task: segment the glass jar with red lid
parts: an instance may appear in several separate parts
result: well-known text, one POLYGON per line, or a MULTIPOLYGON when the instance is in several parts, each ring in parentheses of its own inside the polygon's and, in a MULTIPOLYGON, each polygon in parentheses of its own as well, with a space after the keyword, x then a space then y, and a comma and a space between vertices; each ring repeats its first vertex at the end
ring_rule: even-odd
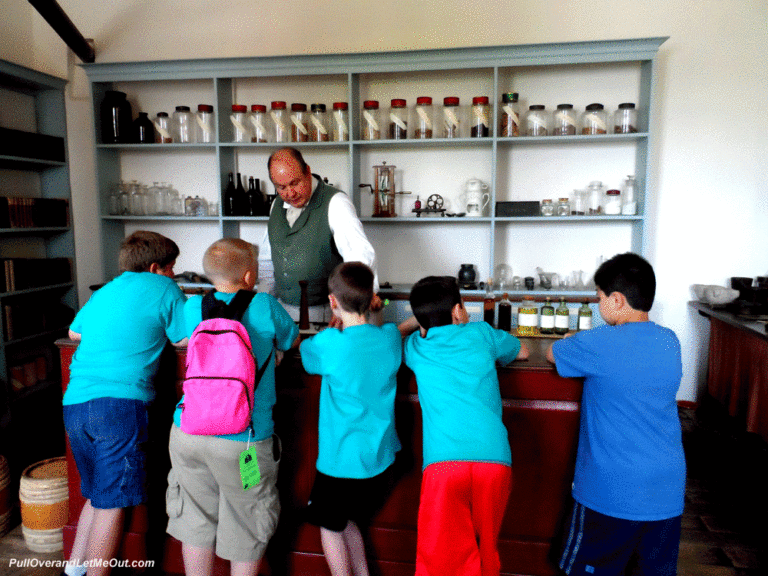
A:
POLYGON ((389 118, 389 138, 397 140, 408 139, 408 113, 407 104, 405 99, 392 99, 391 104, 389 118))
POLYGON ((472 138, 479 137, 488 137, 490 134, 490 110, 489 97, 485 96, 473 97, 470 134, 472 138))
POLYGON ((459 97, 445 97, 442 112, 442 136, 445 138, 457 138, 461 137, 462 123, 462 117, 459 97))
POLYGON ((349 133, 349 121, 348 102, 334 102, 331 117, 331 139, 334 141, 347 141, 349 133))
POLYGON ((366 100, 363 104, 363 108, 361 116, 361 140, 377 140, 381 138, 381 127, 382 121, 378 100, 366 100))
POLYGON ((251 107, 250 122, 252 126, 252 142, 265 143, 269 141, 268 131, 267 114, 266 105, 254 104, 251 107))
POLYGON ((289 126, 290 122, 287 111, 287 106, 285 101, 271 101, 270 118, 270 124, 272 133, 274 136, 274 142, 281 143, 290 142, 290 130, 289 126))
POLYGON ((291 122, 291 141, 296 142, 307 142, 309 139, 309 130, 307 110, 306 104, 300 103, 293 103, 291 106, 291 114, 290 118, 291 122))
POLYGON ((417 139, 428 139, 433 137, 433 113, 432 98, 423 96, 417 98, 415 110, 414 128, 413 137, 417 139))
POLYGON ((250 133, 247 122, 247 106, 243 105, 233 104, 231 110, 232 110, 230 118, 234 130, 233 135, 233 142, 250 142, 250 133))

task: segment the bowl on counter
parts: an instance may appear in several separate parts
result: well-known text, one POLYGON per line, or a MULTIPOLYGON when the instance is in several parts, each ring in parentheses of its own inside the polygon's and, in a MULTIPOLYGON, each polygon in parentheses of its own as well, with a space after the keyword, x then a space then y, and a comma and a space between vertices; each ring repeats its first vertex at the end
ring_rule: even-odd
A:
POLYGON ((691 288, 698 301, 715 306, 720 306, 729 304, 737 299, 740 294, 739 290, 716 285, 709 285, 693 284, 691 288))

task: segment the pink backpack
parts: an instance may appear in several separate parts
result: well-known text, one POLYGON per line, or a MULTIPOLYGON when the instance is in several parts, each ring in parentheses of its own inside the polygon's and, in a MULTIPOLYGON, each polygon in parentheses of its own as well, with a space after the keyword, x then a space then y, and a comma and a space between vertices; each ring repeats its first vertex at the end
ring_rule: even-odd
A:
POLYGON ((255 389, 271 358, 271 354, 257 373, 256 362, 247 330, 240 321, 255 293, 243 290, 237 293, 229 305, 215 298, 213 289, 204 296, 202 306, 202 322, 197 326, 189 340, 186 359, 186 372, 183 384, 184 397, 180 423, 182 432, 195 435, 222 435, 240 433, 251 427, 251 423, 255 389))

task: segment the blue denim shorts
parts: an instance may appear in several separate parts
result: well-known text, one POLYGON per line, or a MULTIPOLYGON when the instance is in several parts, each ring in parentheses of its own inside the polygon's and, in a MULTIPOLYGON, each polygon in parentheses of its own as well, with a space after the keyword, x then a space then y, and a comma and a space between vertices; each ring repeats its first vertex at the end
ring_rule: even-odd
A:
POLYGON ((123 508, 138 505, 146 500, 146 462, 145 445, 148 439, 147 403, 139 400, 110 398, 100 398, 83 403, 63 406, 64 422, 73 456, 81 479, 81 491, 83 496, 91 501, 92 507, 100 509, 123 508))

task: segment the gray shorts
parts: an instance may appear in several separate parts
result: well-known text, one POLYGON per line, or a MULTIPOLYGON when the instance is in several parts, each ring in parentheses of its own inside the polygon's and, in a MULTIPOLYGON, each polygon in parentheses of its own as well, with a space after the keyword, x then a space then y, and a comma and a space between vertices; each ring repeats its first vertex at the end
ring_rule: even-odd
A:
POLYGON ((276 484, 279 462, 279 447, 273 452, 273 440, 279 444, 278 436, 251 443, 257 450, 261 481, 247 491, 243 491, 239 470, 239 455, 246 447, 246 443, 211 436, 189 435, 182 431, 174 424, 171 430, 169 447, 172 467, 168 477, 169 484, 166 496, 166 505, 169 518, 167 532, 183 543, 200 548, 214 548, 216 555, 226 560, 242 562, 259 561, 263 555, 269 540, 275 531, 280 511, 280 506, 276 484))

